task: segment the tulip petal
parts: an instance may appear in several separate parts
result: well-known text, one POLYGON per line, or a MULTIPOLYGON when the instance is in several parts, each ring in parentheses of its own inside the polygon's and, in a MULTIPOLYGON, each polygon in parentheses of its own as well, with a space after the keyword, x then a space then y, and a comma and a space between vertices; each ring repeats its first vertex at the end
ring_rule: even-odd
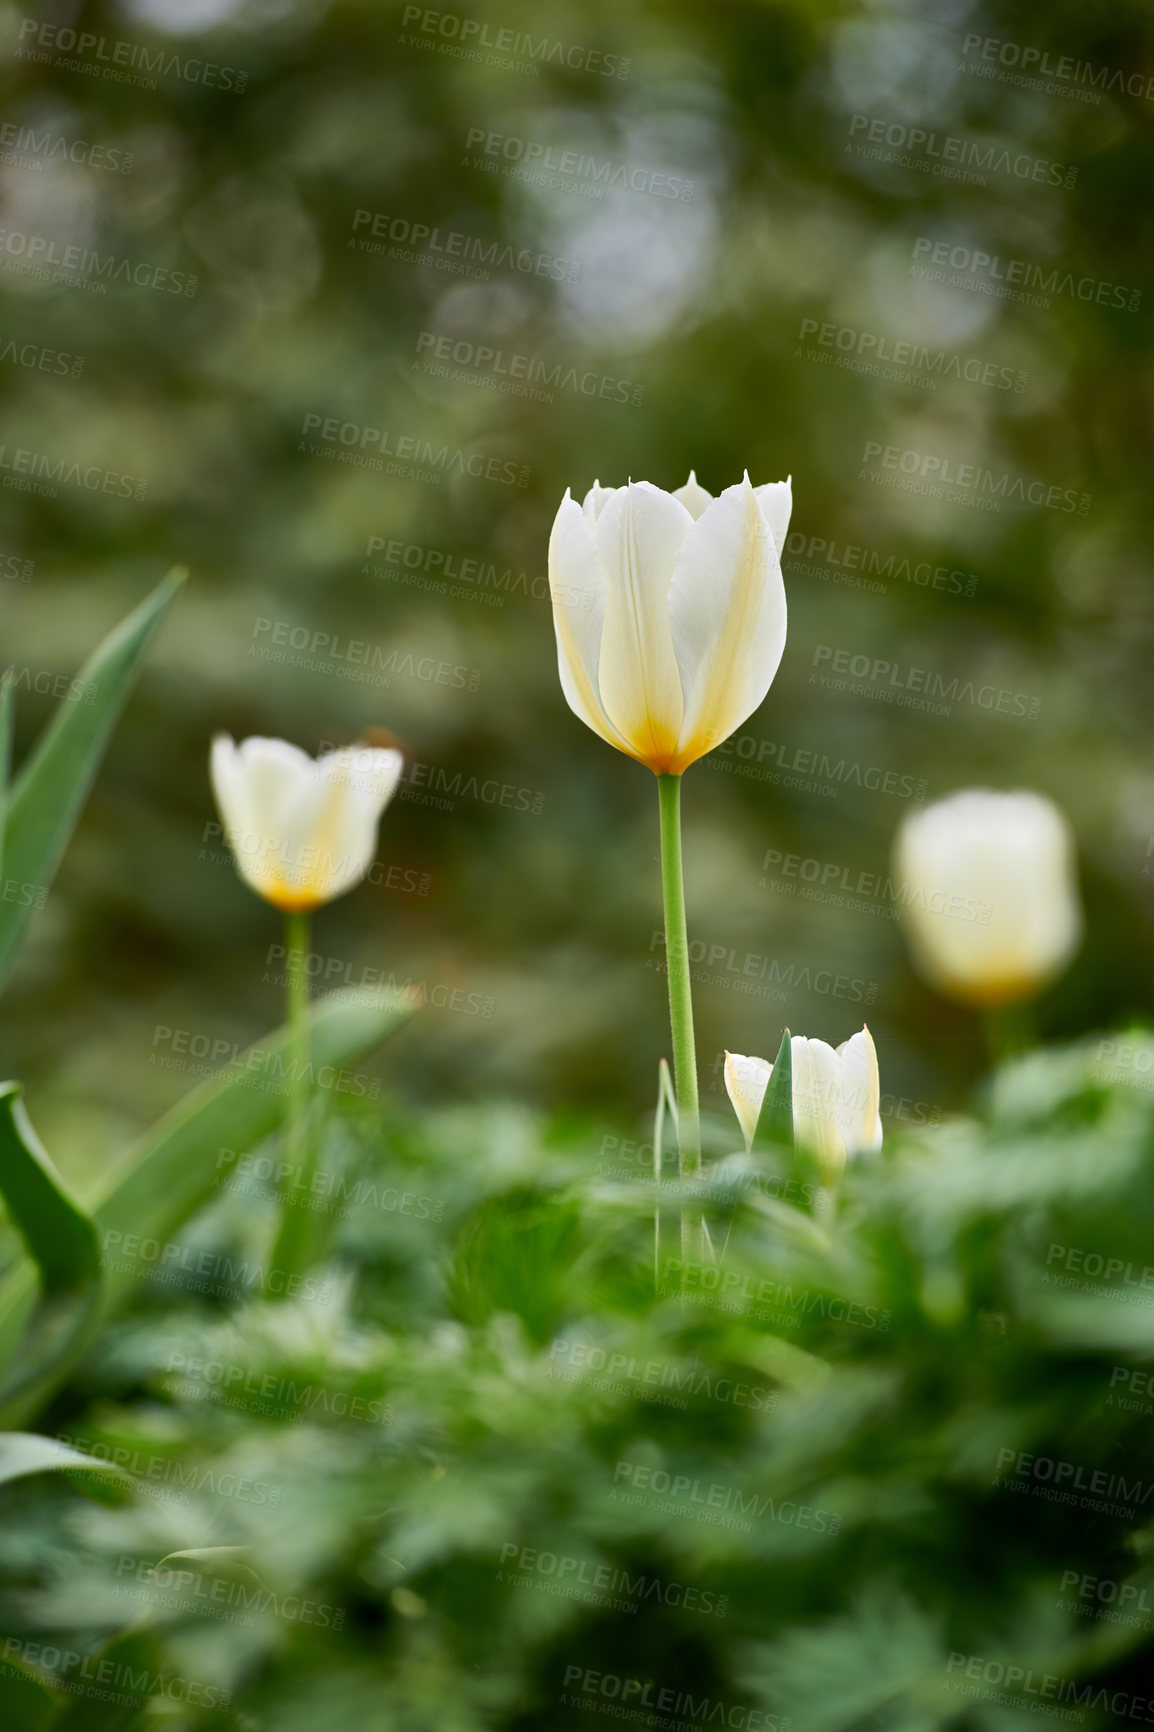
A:
POLYGON ((773 535, 779 558, 783 554, 792 511, 791 477, 783 482, 767 483, 754 488, 760 506, 773 535))
MULTIPOLYGON (((221 806, 239 873, 257 893, 283 908, 312 907, 319 899, 307 884, 301 852, 307 839, 307 820, 302 820, 302 805, 308 805, 316 764, 304 751, 282 740, 252 735, 237 747, 232 770, 232 794, 239 821, 234 826, 221 806)), ((224 760, 214 744, 213 772, 224 760)))
POLYGON ((296 888, 304 881, 300 858, 308 842, 316 784, 316 762, 301 749, 283 740, 254 736, 243 741, 239 749, 242 770, 246 777, 259 850, 264 864, 258 869, 272 882, 283 881, 296 888))
POLYGON ((312 790, 309 840, 311 865, 306 884, 322 901, 332 900, 358 884, 373 861, 379 817, 396 789, 403 766, 403 754, 392 748, 359 747, 342 749, 323 755, 316 763, 316 788, 312 790))
POLYGON ((845 1165, 846 1145, 837 1121, 840 1064, 835 1050, 822 1040, 793 1037, 791 1047, 795 1132, 798 1143, 808 1148, 816 1156, 824 1183, 829 1186, 837 1181, 845 1165))
POLYGON ((724 1076, 727 1090, 741 1126, 747 1150, 751 1147, 757 1127, 765 1094, 772 1074, 772 1067, 765 1059, 727 1052, 725 1056, 724 1076))
POLYGON ((673 769, 681 770, 727 738, 764 699, 779 666, 786 638, 786 600, 778 556, 765 518, 749 480, 728 489, 710 505, 685 538, 674 566, 668 614, 686 703, 673 769))
MULTIPOLYGON (((606 717, 599 694, 597 673, 605 612, 605 579, 589 519, 591 492, 582 508, 566 493, 550 535, 548 566, 557 646, 559 679, 567 702, 575 714, 591 729, 622 752, 630 749, 606 717)), ((608 496, 611 490, 600 490, 608 496)))
POLYGON ((235 853, 234 835, 241 837, 255 830, 255 820, 250 797, 248 779, 244 772, 238 749, 230 735, 219 734, 213 738, 210 759, 210 776, 217 805, 224 828, 235 853))
POLYGON ((695 472, 691 470, 686 484, 674 491, 672 496, 684 505, 696 522, 713 500, 713 496, 697 483, 695 472))
POLYGON ((581 508, 591 530, 594 528, 602 510, 618 489, 603 487, 596 479, 584 497, 581 508))
POLYGON ((670 769, 675 756, 684 705, 669 616, 670 585, 679 549, 694 526, 689 511, 672 496, 643 481, 618 490, 603 508, 596 524, 596 540, 606 581, 605 608, 597 684, 605 713, 626 744, 625 749, 659 774, 670 769))
POLYGON ((864 1027, 839 1046, 837 1052, 840 1067, 837 1117, 848 1155, 879 1148, 883 1139, 880 1115, 880 1085, 876 1050, 868 1028, 864 1027))
POLYGON ((397 749, 359 745, 344 747, 322 755, 317 761, 317 770, 322 779, 336 784, 345 783, 377 820, 395 793, 404 764, 403 753, 397 749))
MULTIPOLYGON (((259 894, 268 898, 280 879, 276 855, 276 832, 271 814, 275 808, 281 780, 297 778, 296 748, 286 747, 287 758, 275 749, 286 743, 254 738, 237 747, 230 737, 219 734, 213 741, 209 770, 223 825, 240 877, 259 894), (252 764, 258 764, 262 772, 254 778, 252 764)), ((300 757, 307 764, 310 760, 301 752, 300 757)))

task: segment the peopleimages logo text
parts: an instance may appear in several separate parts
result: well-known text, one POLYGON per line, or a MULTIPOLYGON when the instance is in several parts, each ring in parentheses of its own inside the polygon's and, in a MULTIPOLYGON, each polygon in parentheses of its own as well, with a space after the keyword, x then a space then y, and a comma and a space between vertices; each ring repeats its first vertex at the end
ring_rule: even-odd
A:
POLYGON ((1069 56, 1053 55, 1045 50, 971 32, 964 37, 963 57, 1016 69, 1039 80, 1051 78, 1097 89, 1129 94, 1149 101, 1154 99, 1154 77, 1138 72, 1125 73, 1121 69, 1101 66, 1069 56))
POLYGON ((1079 276, 1060 265, 1050 267, 920 235, 913 244, 911 274, 948 285, 981 287, 981 292, 1015 298, 1027 290, 1043 297, 1066 295, 1086 302, 1133 312, 1141 305, 1142 290, 1103 281, 1089 275, 1079 276), (927 269, 931 266, 948 268, 953 277, 927 269))
MULTIPOLYGON (((857 695, 885 695, 889 702, 911 693, 942 701, 934 713, 949 714, 952 703, 961 702, 989 712, 1034 720, 1040 715, 1041 699, 1009 688, 1000 688, 988 683, 979 685, 955 675, 949 679, 933 669, 898 663, 847 648, 817 644, 810 665, 815 669, 828 667, 830 672, 811 672, 810 683, 837 690, 847 690, 857 695), (845 676, 858 683, 846 686, 845 676)), ((904 707, 925 708, 924 704, 912 699, 904 707)))
POLYGON ((856 155, 879 160, 889 160, 946 175, 958 173, 948 165, 975 172, 960 177, 985 185, 985 172, 1003 173, 1017 179, 1071 187, 1077 182, 1077 168, 1021 151, 1014 151, 991 142, 968 139, 861 114, 852 115, 848 133, 856 155))
POLYGON ((813 339, 827 354, 818 358, 811 349, 805 351, 806 358, 823 360, 832 365, 847 365, 870 376, 889 378, 923 374, 934 389, 938 378, 952 379, 1022 394, 1026 390, 1026 372, 977 356, 961 354, 905 339, 893 339, 887 335, 803 317, 798 333, 799 343, 813 339))
POLYGON ((63 282, 72 282, 98 293, 105 293, 109 281, 191 297, 197 292, 198 276, 189 273, 111 253, 106 255, 77 244, 66 244, 44 235, 0 227, 0 251, 3 255, 2 268, 17 274, 26 274, 63 282), (20 264, 8 264, 10 258, 20 264))
POLYGON ((660 1684, 653 1680, 597 1671, 577 1664, 566 1665, 560 1703, 585 1712, 595 1708, 606 1713, 605 1704, 613 1704, 612 1716, 644 1725, 677 1728, 690 1723, 729 1727, 735 1732, 786 1732, 793 1722, 775 1713, 703 1694, 695 1697, 690 1691, 660 1684))
POLYGON ((4 153, 3 160, 17 166, 43 167, 44 162, 55 159, 62 159, 94 168, 124 174, 131 174, 134 163, 134 152, 115 146, 94 143, 81 139, 72 139, 50 129, 38 132, 34 126, 7 122, 0 125, 0 150, 4 153))
POLYGON ((621 79, 629 77, 630 58, 544 36, 537 40, 527 33, 454 13, 430 9, 418 4, 405 6, 401 22, 403 31, 411 27, 423 34, 438 39, 438 45, 458 44, 464 52, 462 57, 479 61, 484 57, 476 50, 487 50, 490 63, 500 63, 501 58, 524 59, 535 73, 545 64, 621 79))
POLYGON ((581 264, 546 252, 537 252, 458 231, 366 209, 357 209, 352 220, 352 235, 348 244, 362 251, 403 258, 407 262, 429 263, 447 271, 473 275, 487 281, 493 269, 505 269, 525 275, 537 275, 553 281, 576 281, 581 275, 581 264), (367 224, 369 235, 357 234, 367 224))
POLYGON ((35 61, 59 60, 63 56, 76 56, 82 71, 95 71, 97 67, 84 65, 85 60, 97 63, 103 77, 119 82, 133 82, 133 72, 147 75, 147 87, 156 88, 155 77, 169 77, 239 94, 246 88, 248 72, 195 57, 185 58, 168 48, 149 49, 142 44, 24 17, 20 24, 17 57, 35 61))
POLYGON ((589 181, 592 196, 599 197, 604 187, 617 188, 683 202, 692 202, 695 191, 695 182, 685 177, 587 155, 580 151, 555 149, 538 141, 489 131, 483 127, 469 128, 466 139, 466 151, 480 148, 481 156, 472 160, 472 165, 500 173, 502 161, 509 169, 528 170, 536 174, 555 174, 568 181, 589 181), (496 160, 486 164, 485 157, 496 160))
POLYGON ((441 475, 457 473, 521 488, 528 487, 532 472, 528 466, 497 456, 458 448, 415 435, 395 434, 388 429, 308 412, 304 417, 297 450, 308 455, 334 457, 358 466, 413 479, 428 480, 439 485, 441 475))
POLYGON ((1006 471, 997 472, 979 464, 960 463, 946 456, 883 444, 869 439, 863 449, 863 465, 874 465, 929 484, 931 488, 955 488, 979 498, 1036 505, 1065 513, 1088 514, 1093 495, 1006 471))
MULTIPOLYGON (((951 1681, 959 1672, 964 1679, 989 1686, 1005 1686, 1001 1698, 1011 1706, 1026 1707, 1038 1712, 1026 1697, 1113 1712, 1116 1717, 1135 1720, 1145 1724, 1154 1724, 1154 1704, 1148 1698, 1132 1695, 1123 1690, 1111 1690, 1097 1683, 1043 1672, 1011 1662, 955 1651, 950 1654, 946 1669, 949 1688, 958 1694, 991 1697, 990 1690, 971 1689, 951 1681)), ((1068 1713, 1064 1715, 1053 1709, 1058 1717, 1084 1719, 1081 1714, 1068 1713)))

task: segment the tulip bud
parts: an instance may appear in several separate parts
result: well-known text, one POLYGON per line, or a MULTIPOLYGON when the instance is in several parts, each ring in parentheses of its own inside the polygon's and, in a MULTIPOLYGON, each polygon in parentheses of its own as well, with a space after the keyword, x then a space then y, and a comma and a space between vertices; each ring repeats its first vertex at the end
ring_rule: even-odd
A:
POLYGON ((400 750, 349 746, 314 760, 294 745, 279 739, 250 737, 237 746, 228 735, 218 735, 212 744, 211 776, 218 809, 240 876, 260 895, 284 912, 305 912, 330 901, 358 884, 372 863, 379 817, 396 789, 404 762, 400 750))
MULTIPOLYGON (((842 1175, 848 1156, 881 1147, 880 1086, 876 1048, 865 1027, 835 1050, 822 1040, 793 1036, 790 1043, 794 1132, 796 1141, 816 1156, 824 1185, 833 1186, 842 1175)), ((725 1083, 743 1131, 747 1149, 751 1148, 774 1065, 764 1059, 726 1052, 725 1083)))
POLYGON ((549 568, 561 685, 573 713, 609 743, 661 774, 677 774, 728 737, 763 700, 780 664, 786 633, 786 600, 779 561, 792 507, 789 481, 754 488, 747 477, 715 499, 691 477, 674 495, 641 481, 616 490, 595 483, 580 507, 566 492, 550 537, 549 568))
POLYGON ((923 972, 944 994, 972 1005, 989 1008, 1033 996, 1059 972, 1074 953, 1081 934, 1081 914, 1075 879, 1073 840, 1065 817, 1049 799, 1032 791, 999 792, 975 789, 960 791, 909 816, 900 829, 895 852, 895 875, 901 886, 912 950, 923 972))

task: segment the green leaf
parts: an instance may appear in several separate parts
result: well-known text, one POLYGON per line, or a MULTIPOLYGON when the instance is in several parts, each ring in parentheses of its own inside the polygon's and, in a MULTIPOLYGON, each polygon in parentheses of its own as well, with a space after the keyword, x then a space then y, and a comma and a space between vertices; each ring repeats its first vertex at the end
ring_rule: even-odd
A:
POLYGON ((68 1690, 68 1702, 52 1732, 133 1732, 162 1723, 154 1710, 173 1668, 165 1663, 158 1641, 150 1632, 136 1628, 122 1632, 63 1676, 61 1685, 68 1690), (146 1694, 139 1693, 143 1684, 146 1694))
MULTIPOLYGON (((661 1184, 663 1173, 664 1124, 667 1112, 677 1135, 678 1111, 669 1065, 663 1056, 659 1061, 658 1080, 658 1094, 655 1114, 653 1146, 654 1180, 657 1185, 661 1184)), ((659 1198, 654 1205, 654 1274, 655 1290, 660 1286, 661 1204, 659 1198)))
POLYGON ((39 1274, 40 1296, 17 1349, 0 1380, 0 1404, 6 1404, 37 1384, 58 1358, 70 1356, 95 1319, 100 1277, 100 1260, 94 1224, 68 1193, 37 1136, 20 1097, 20 1084, 11 1082, 0 1085, 0 1194, 39 1274))
MULTIPOLYGON (((107 1264, 113 1234, 139 1234, 165 1239, 211 1197, 218 1173, 217 1158, 222 1147, 245 1152, 279 1129, 285 1113, 287 1067, 291 1060, 290 1030, 283 1028, 241 1057, 226 1080, 211 1079, 193 1091, 165 1115, 115 1174, 105 1198, 93 1209, 107 1264)), ((317 1081, 374 1051, 413 1011, 416 1000, 402 992, 359 990, 318 999, 310 1013, 310 1054, 317 1081)), ((136 1275, 106 1270, 105 1287, 112 1298, 134 1286, 136 1275)))
POLYGON ((45 1732, 52 1726, 57 1710, 56 1701, 45 1684, 32 1668, 15 1655, 7 1653, 0 1662, 0 1722, 7 1732, 45 1732))
POLYGON ((773 1066, 761 1109, 755 1134, 755 1143, 767 1141, 792 1149, 794 1145, 792 1090, 792 1067, 790 1030, 786 1028, 773 1066))
POLYGON ((9 787, 11 762, 13 703, 11 676, 6 673, 0 683, 0 876, 4 860, 4 838, 9 798, 9 787))
POLYGON ((148 643, 186 574, 174 570, 99 646, 84 665, 17 776, 8 804, 4 829, 4 877, 26 888, 26 898, 0 902, 0 983, 8 973, 33 908, 52 881, 148 643))
POLYGON ((124 1478, 123 1470, 111 1463, 88 1455, 41 1434, 14 1431, 0 1433, 0 1484, 47 1471, 73 1471, 87 1473, 112 1473, 124 1478))
POLYGON ((167 1554, 154 1568, 154 1573, 164 1569, 193 1567, 189 1574, 205 1574, 218 1579, 230 1579, 246 1583, 253 1582, 263 1589, 267 1586, 250 1562, 251 1548, 244 1544, 183 1549, 167 1554))
MULTIPOLYGON (((291 1052, 289 1030, 282 1028, 240 1058, 224 1078, 207 1080, 168 1112, 106 1179, 104 1194, 92 1211, 105 1269, 97 1312, 98 1316, 120 1300, 149 1268, 119 1254, 134 1234, 166 1241, 212 1196, 221 1148, 247 1153, 276 1131, 284 1116, 284 1081, 291 1052)), ((335 993, 317 1002, 310 1014, 310 1050, 318 1082, 330 1072, 334 1084, 342 1071, 375 1050, 412 1012, 417 1002, 409 993, 358 990, 351 994, 335 993)), ((30 1265, 12 1271, 0 1288, 0 1363, 16 1351, 35 1299, 35 1279, 30 1265)), ((77 1356, 75 1349, 46 1366, 36 1389, 27 1391, 0 1411, 0 1424, 15 1424, 58 1386, 77 1356)))
POLYGON ((196 1548, 189 1548, 166 1554, 154 1568, 162 1569, 176 1560, 189 1560, 214 1567, 232 1567, 246 1571, 250 1575, 256 1575, 246 1561, 250 1548, 242 1545, 231 1545, 196 1548))
POLYGON ((10 1214, 39 1270, 45 1292, 72 1291, 97 1278, 100 1262, 94 1225, 68 1193, 27 1116, 18 1082, 0 1083, 0 1190, 10 1214))

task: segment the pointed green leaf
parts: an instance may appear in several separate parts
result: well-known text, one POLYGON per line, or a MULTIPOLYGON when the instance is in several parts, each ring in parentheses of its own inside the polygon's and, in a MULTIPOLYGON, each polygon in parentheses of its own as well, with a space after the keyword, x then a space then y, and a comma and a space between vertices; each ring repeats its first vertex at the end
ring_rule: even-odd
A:
MULTIPOLYGON (((287 1069, 292 1057, 289 1030, 282 1028, 228 1066, 226 1076, 207 1080, 169 1111, 106 1178, 104 1194, 92 1211, 105 1270, 99 1298, 99 1313, 119 1301, 150 1268, 119 1253, 133 1234, 166 1241, 212 1196, 222 1147, 243 1155, 276 1131, 283 1120, 287 1069)), ((358 990, 354 994, 334 993, 316 1002, 310 1013, 310 1050, 318 1081, 329 1074, 335 1083, 339 1073, 374 1051, 416 1008, 416 999, 407 993, 358 990)), ((0 1286, 0 1364, 16 1352, 37 1293, 32 1267, 25 1265, 11 1272, 0 1286)), ((46 1367, 40 1384, 0 1410, 0 1423, 17 1424, 60 1384, 76 1351, 46 1367)))
POLYGON ((262 1588, 266 1588, 266 1584, 250 1563, 251 1548, 244 1544, 183 1549, 167 1554, 154 1568, 154 1572, 175 1567, 195 1566, 195 1570, 216 1577, 255 1583, 262 1588))
MULTIPOLYGON (((676 1136, 678 1123, 678 1111, 669 1066, 663 1056, 659 1061, 658 1080, 658 1093, 654 1124, 653 1145, 654 1180, 659 1186, 663 1176, 664 1131, 665 1118, 668 1111, 676 1136)), ((655 1290, 660 1279, 661 1203, 657 1200, 654 1206, 654 1270, 655 1290)))
POLYGON ((175 1559, 188 1560, 217 1567, 227 1566, 246 1569, 249 1574, 256 1574, 245 1561, 249 1552, 249 1547, 240 1545, 228 1545, 185 1549, 166 1554, 154 1568, 160 1569, 171 1563, 175 1559))
POLYGON ((4 830, 4 878, 24 887, 24 896, 0 902, 0 982, 6 976, 33 908, 51 883, 152 634, 181 583, 185 573, 175 570, 100 644, 82 668, 18 774, 9 799, 4 830))
POLYGON ((37 1385, 58 1359, 70 1357, 94 1321, 98 1294, 100 1261, 94 1225, 68 1192, 36 1134, 23 1105, 18 1083, 0 1084, 0 1194, 38 1272, 40 1293, 18 1346, 0 1378, 0 1407, 37 1385))
POLYGON ((84 1454, 51 1438, 34 1433, 14 1431, 0 1433, 0 1484, 47 1471, 72 1471, 88 1473, 111 1473, 126 1479, 122 1469, 112 1463, 84 1454))
POLYGON ((755 1135, 755 1143, 767 1141, 790 1148, 794 1146, 791 1043, 790 1032, 788 1027, 784 1032, 763 1101, 755 1135))
POLYGON ((98 1275, 100 1262, 94 1225, 70 1195, 39 1140, 25 1110, 18 1082, 0 1083, 0 1194, 40 1273, 41 1284, 46 1294, 80 1289, 98 1275))

